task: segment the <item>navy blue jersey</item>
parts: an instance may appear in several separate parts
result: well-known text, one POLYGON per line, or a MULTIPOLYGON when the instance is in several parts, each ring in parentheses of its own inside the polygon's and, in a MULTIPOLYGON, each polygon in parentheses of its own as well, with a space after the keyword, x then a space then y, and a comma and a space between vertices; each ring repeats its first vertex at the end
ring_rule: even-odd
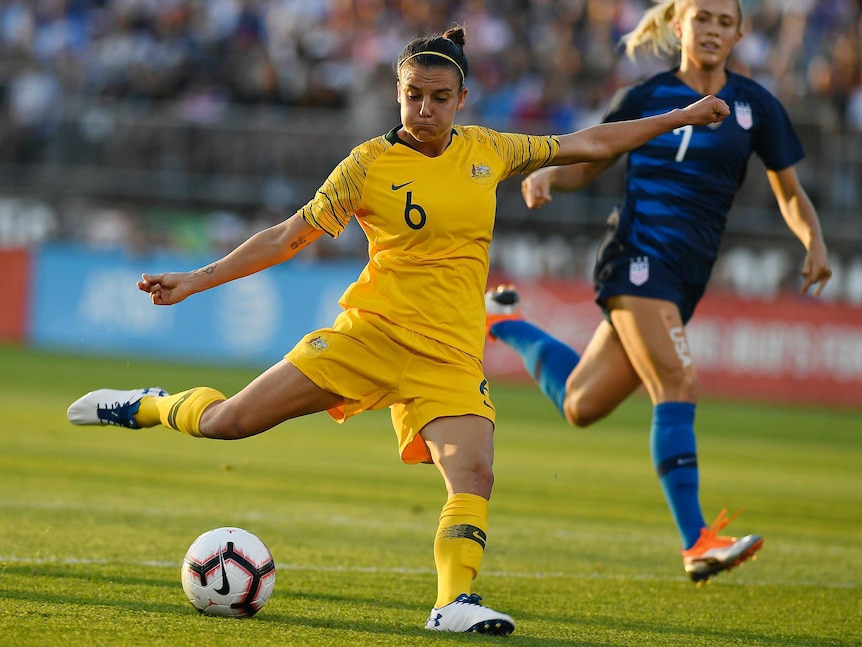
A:
MULTIPOLYGON (((648 255, 680 269, 683 280, 698 283, 707 281, 716 257, 732 202, 745 177, 748 160, 753 152, 761 158, 767 169, 780 170, 793 165, 804 157, 804 152, 786 111, 777 99, 758 83, 728 71, 726 85, 717 95, 729 105, 732 114, 722 122, 708 126, 687 126, 658 137, 628 154, 626 192, 620 207, 618 237, 648 255)), ((656 75, 642 83, 619 92, 604 121, 620 121, 655 115, 687 106, 702 96, 677 78, 673 69, 656 75)))

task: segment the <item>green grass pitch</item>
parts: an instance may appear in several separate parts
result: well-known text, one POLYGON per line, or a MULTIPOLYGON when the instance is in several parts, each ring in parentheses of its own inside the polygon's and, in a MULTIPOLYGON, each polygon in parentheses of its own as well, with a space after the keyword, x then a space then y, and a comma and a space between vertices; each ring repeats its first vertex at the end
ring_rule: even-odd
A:
POLYGON ((675 530, 650 463, 647 440, 651 408, 644 396, 635 396, 610 417, 586 431, 567 427, 535 388, 497 384, 492 391, 499 413, 489 541, 476 589, 488 604, 515 617, 517 632, 508 638, 428 633, 422 628, 436 593, 431 544, 445 493, 436 469, 400 464, 387 412, 370 412, 339 426, 322 414, 293 421, 255 438, 233 442, 198 440, 164 429, 78 428, 65 421, 65 409, 76 397, 93 388, 155 386, 174 391, 203 383, 233 394, 258 372, 250 369, 160 364, 139 359, 95 358, 39 353, 18 347, 0 346, 0 645, 318 646, 415 645, 608 646, 859 646, 862 635, 862 412, 706 400, 700 404, 697 421, 703 507, 708 517, 745 507, 727 532, 763 534, 766 543, 758 558, 698 589, 684 576, 675 530), (258 534, 270 547, 278 568, 274 595, 256 618, 237 620, 201 617, 185 599, 179 580, 180 563, 188 546, 203 530, 234 524, 258 534))

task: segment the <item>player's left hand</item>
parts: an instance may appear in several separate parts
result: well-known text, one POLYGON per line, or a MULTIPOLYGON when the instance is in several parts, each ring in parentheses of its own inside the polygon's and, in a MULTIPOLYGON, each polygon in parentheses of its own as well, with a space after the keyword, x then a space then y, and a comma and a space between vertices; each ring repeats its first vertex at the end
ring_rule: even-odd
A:
POLYGON ((801 274, 804 280, 800 293, 805 295, 812 286, 816 286, 812 295, 817 297, 821 294, 832 274, 825 245, 819 242, 815 242, 810 245, 803 264, 801 274))
POLYGON ((692 125, 707 125, 720 122, 730 115, 730 110, 727 104, 721 99, 713 95, 708 95, 682 109, 686 114, 688 123, 692 125))

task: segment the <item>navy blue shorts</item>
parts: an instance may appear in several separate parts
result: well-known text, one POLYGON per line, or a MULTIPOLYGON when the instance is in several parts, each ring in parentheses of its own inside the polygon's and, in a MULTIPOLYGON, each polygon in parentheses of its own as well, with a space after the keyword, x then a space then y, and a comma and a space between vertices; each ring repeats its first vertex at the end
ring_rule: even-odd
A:
POLYGON ((652 255, 636 246, 629 240, 620 238, 613 224, 598 249, 593 278, 596 301, 601 308, 606 319, 610 321, 607 300, 611 296, 628 295, 666 300, 676 304, 684 324, 690 319, 707 286, 705 282, 685 282, 683 269, 667 259, 652 255))

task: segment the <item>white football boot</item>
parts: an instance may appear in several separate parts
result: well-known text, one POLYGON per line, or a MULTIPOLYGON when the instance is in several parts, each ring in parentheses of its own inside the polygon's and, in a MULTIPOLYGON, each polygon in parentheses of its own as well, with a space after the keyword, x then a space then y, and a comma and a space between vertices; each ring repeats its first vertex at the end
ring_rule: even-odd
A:
POLYGON ((140 427, 134 417, 140 406, 140 400, 144 397, 164 397, 170 395, 165 391, 157 386, 143 389, 127 390, 100 389, 88 393, 77 400, 67 409, 67 416, 70 422, 77 425, 104 425, 109 424, 136 429, 140 427))
POLYGON ((509 615, 501 613, 480 604, 482 598, 476 594, 461 594, 452 602, 440 608, 432 608, 429 618, 425 626, 425 630, 456 632, 478 633, 494 635, 509 635, 514 631, 515 625, 514 621, 509 615))

